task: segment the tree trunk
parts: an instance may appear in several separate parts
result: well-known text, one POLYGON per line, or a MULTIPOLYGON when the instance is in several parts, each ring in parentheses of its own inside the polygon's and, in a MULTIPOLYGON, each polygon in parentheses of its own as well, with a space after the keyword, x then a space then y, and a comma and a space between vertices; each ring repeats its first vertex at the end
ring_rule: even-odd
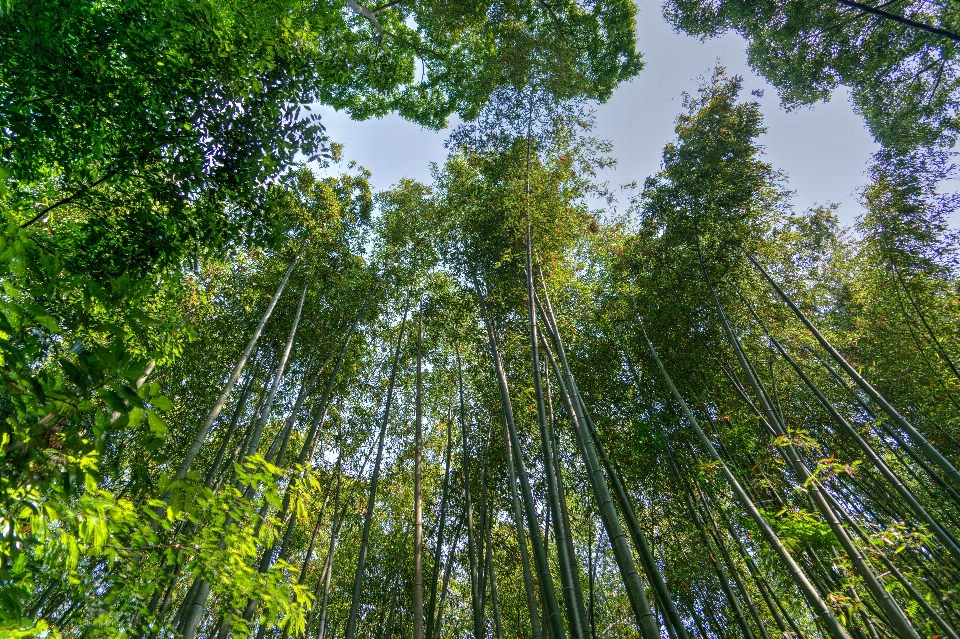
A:
POLYGON ((745 255, 771 285, 779 297, 785 302, 813 336, 834 360, 861 389, 868 396, 907 434, 911 442, 942 470, 945 476, 956 488, 960 488, 960 472, 945 458, 877 391, 869 384, 823 336, 794 302, 782 289, 755 258, 744 251, 745 255))
POLYGON ((768 336, 777 351, 792 367, 804 383, 814 394, 820 403, 842 430, 860 449, 884 478, 904 500, 920 521, 927 525, 936 537, 953 556, 956 562, 960 562, 960 549, 955 538, 933 518, 912 493, 893 472, 868 443, 847 421, 806 374, 796 361, 792 358, 775 338, 768 336))
POLYGON ((304 284, 300 300, 291 329, 285 344, 284 349, 268 394, 265 405, 262 410, 252 437, 247 449, 247 455, 254 455, 258 449, 263 430, 271 415, 274 401, 293 345, 301 316, 307 290, 307 284, 304 284))
POLYGON ((378 445, 364 520, 364 524, 358 561, 352 593, 351 604, 343 639, 353 639, 356 632, 358 614, 371 526, 376 500, 376 493, 380 472, 386 433, 390 412, 395 384, 399 358, 403 341, 403 336, 407 315, 407 310, 405 307, 393 358, 386 401, 378 437, 378 445))
MULTIPOLYGON (((540 586, 541 599, 548 614, 552 639, 565 639, 565 634, 547 558, 545 552, 531 487, 523 460, 516 429, 505 372, 491 319, 484 310, 484 320, 486 325, 491 353, 494 363, 504 421, 508 451, 508 463, 511 458, 518 472, 529 533, 540 586)), ((534 639, 538 639, 542 636, 535 603, 530 613, 534 639)), ((518 536, 522 526, 518 526, 518 536)))
POLYGON ((830 609, 773 530, 730 470, 720 457, 712 443, 700 427, 698 422, 674 384, 641 323, 641 330, 656 364, 674 397, 702 445, 714 462, 718 464, 724 477, 737 499, 757 525, 762 535, 787 567, 788 571, 817 617, 824 623, 829 635, 835 639, 851 639, 846 630, 830 609))
MULTIPOLYGON (((346 350, 353 333, 352 330, 346 337, 338 359, 324 393, 320 401, 311 431, 311 435, 315 434, 319 426, 323 421, 327 413, 331 393, 339 374, 346 350)), ((284 494, 280 510, 280 516, 281 522, 286 522, 281 540, 278 559, 285 557, 290 538, 296 522, 294 516, 288 516, 292 505, 292 498, 291 491, 295 482, 291 482, 287 487, 284 494)), ((277 548, 277 540, 270 547, 264 551, 258 569, 259 575, 267 572, 274 562, 274 554, 277 548)), ((303 465, 303 470, 300 474, 300 479, 308 472, 309 466, 307 460, 312 450, 312 443, 309 438, 304 440, 298 460, 298 464, 303 465)), ((256 610, 258 599, 250 597, 243 614, 243 619, 249 622, 256 610)), ((280 448, 281 463, 284 447, 280 448)))
POLYGON ((436 610, 442 552, 444 541, 444 533, 447 513, 450 483, 451 462, 453 441, 452 434, 452 414, 448 414, 447 423, 447 442, 445 454, 445 462, 444 479, 439 511, 439 520, 437 531, 434 556, 431 594, 427 610, 426 618, 429 624, 426 629, 426 634, 428 639, 435 637, 433 625, 430 621, 436 617, 436 610))
POLYGON ((472 606, 474 639, 484 639, 485 632, 477 560, 477 550, 470 488, 469 453, 462 371, 462 364, 459 349, 459 342, 455 345, 456 353, 458 380, 458 391, 460 408, 459 412, 462 440, 462 449, 461 462, 463 478, 464 503, 468 540, 468 553, 470 568, 471 602, 472 606))
POLYGON ((579 567, 576 563, 576 557, 570 555, 569 532, 566 528, 561 512, 552 440, 548 426, 540 368, 539 353, 539 340, 534 296, 532 249, 532 229, 528 219, 526 235, 526 279, 528 303, 529 339, 531 351, 531 368, 547 491, 547 499, 550 514, 554 523, 561 580, 571 636, 575 639, 586 639, 589 635, 589 630, 585 616, 585 608, 579 583, 579 567))
MULTIPOLYGON (((823 489, 814 479, 792 445, 788 443, 783 448, 785 458, 804 485, 812 484, 812 488, 808 493, 853 564, 855 569, 900 636, 906 639, 920 639, 914 627, 876 575, 841 524, 823 489)), ((769 424, 780 437, 788 436, 786 429, 775 414, 748 361, 731 327, 710 279, 698 244, 697 249, 702 273, 720 317, 724 332, 734 351, 749 382, 755 393, 769 424)))
POLYGON ((493 611, 494 631, 495 639, 503 639, 501 612, 499 604, 499 600, 493 561, 493 547, 491 535, 492 523, 492 517, 488 515, 486 519, 485 539, 486 539, 485 549, 486 555, 486 574, 488 578, 490 586, 490 594, 491 604, 493 611))
MULTIPOLYGON (((214 422, 221 412, 249 357, 256 345, 265 325, 273 311, 279 298, 282 293, 299 258, 299 252, 286 271, 276 292, 271 300, 251 338, 230 376, 224 389, 211 410, 177 471, 175 478, 180 479, 185 477, 194 459, 199 452, 214 422)), ((192 639, 195 634, 195 628, 185 629, 193 634, 185 635, 186 639, 192 639)))
POLYGON ((441 637, 442 620, 445 606, 446 597, 456 551, 460 541, 460 537, 465 520, 462 516, 459 520, 452 536, 453 542, 450 547, 445 564, 436 615, 432 631, 432 636, 438 639, 441 637))
POLYGON ((230 424, 226 431, 213 463, 208 471, 205 486, 208 488, 212 488, 218 475, 226 453, 232 440, 239 423, 240 418, 245 408, 253 382, 255 381, 258 362, 254 362, 253 370, 250 374, 242 389, 240 396, 234 409, 230 424))
POLYGON ((563 374, 551 351, 547 348, 547 355, 574 427, 576 437, 602 521, 613 551, 615 560, 630 601, 637 625, 646 639, 658 639, 660 635, 656 617, 647 599, 635 565, 634 560, 618 517, 593 442, 586 425, 586 409, 578 392, 557 332, 552 321, 551 330, 563 370, 563 374))
POLYGON ((416 376, 414 463, 414 573, 413 596, 414 604, 413 617, 413 639, 424 639, 423 568, 422 564, 423 546, 422 489, 422 327, 422 303, 421 305, 418 320, 416 376))
POLYGON ((690 489, 683 480, 681 475, 671 459, 671 465, 675 473, 677 480, 683 483, 686 502, 690 516, 699 537, 708 555, 710 564, 714 571, 717 581, 720 586, 729 605, 733 612, 736 623, 745 639, 754 639, 754 635, 744 615, 741 607, 717 559, 719 553, 713 541, 707 533, 705 523, 697 511, 690 493, 690 489))

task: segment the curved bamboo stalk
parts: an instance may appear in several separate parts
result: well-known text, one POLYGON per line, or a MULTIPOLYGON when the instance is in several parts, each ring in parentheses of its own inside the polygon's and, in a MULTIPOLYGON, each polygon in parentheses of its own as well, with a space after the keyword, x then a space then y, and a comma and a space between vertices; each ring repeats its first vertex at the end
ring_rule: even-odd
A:
POLYGON ((423 568, 422 564, 423 548, 422 481, 422 440, 423 422, 422 399, 422 302, 418 313, 416 375, 415 419, 414 462, 414 570, 413 597, 414 606, 413 615, 413 639, 424 639, 423 568))
POLYGON ((344 639, 353 639, 356 632, 357 621, 367 553, 374 509, 376 501, 376 490, 379 479, 386 434, 386 430, 389 420, 399 360, 407 317, 408 308, 404 308, 402 319, 392 363, 385 406, 378 437, 378 445, 365 515, 359 556, 353 585, 351 603, 346 627, 344 633, 344 639))
MULTIPOLYGON (((493 359, 503 415, 507 447, 508 468, 513 469, 515 464, 516 472, 511 474, 512 491, 517 489, 514 475, 519 475, 523 506, 525 511, 528 529, 536 567, 541 596, 549 623, 551 639, 562 639, 566 637, 545 551, 532 491, 519 444, 507 381, 492 321, 484 311, 484 320, 487 328, 489 348, 493 359)), ((527 594, 532 635, 537 639, 542 636, 538 615, 531 584, 527 594)), ((517 520, 518 538, 522 538, 522 527, 517 520)), ((520 540, 521 553, 526 544, 520 540)), ((517 496, 514 495, 515 509, 517 511, 517 496)))
POLYGON ((768 336, 777 351, 789 363, 804 383, 814 394, 819 402, 847 436, 851 438, 885 479, 904 500, 920 521, 927 525, 936 537, 954 557, 955 561, 960 561, 960 547, 953 535, 939 524, 919 502, 914 494, 909 490, 862 436, 858 433, 836 409, 798 364, 775 338, 768 336))
POLYGON ((814 612, 824 625, 829 635, 835 639, 851 639, 849 634, 821 597, 819 593, 755 505, 718 453, 710 440, 702 430, 696 418, 674 384, 672 379, 660 359, 641 322, 640 328, 651 354, 667 385, 697 437, 713 461, 718 464, 723 475, 738 501, 758 527, 762 535, 788 569, 789 573, 814 612))
POLYGON ((472 606, 474 639, 483 639, 484 631, 483 615, 477 561, 477 554, 470 485, 468 438, 466 420, 466 410, 463 385, 462 364, 458 342, 455 346, 458 379, 459 413, 462 441, 461 468, 463 476, 464 504, 468 539, 468 553, 470 568, 471 602, 472 606))
POLYGON ((587 639, 590 632, 585 614, 585 608, 579 585, 579 572, 575 556, 570 553, 569 534, 562 515, 551 439, 548 427, 539 359, 537 319, 533 274, 532 249, 532 229, 528 219, 526 235, 526 281, 528 302, 529 339, 531 351, 531 365, 533 385, 547 489, 547 500, 554 523, 554 528, 557 541, 557 553, 569 628, 574 639, 587 639))
POLYGON ((600 514, 614 553, 614 557, 630 601, 637 625, 646 639, 655 639, 660 635, 656 617, 647 599, 623 530, 613 504, 613 500, 605 481, 595 448, 585 426, 585 410, 571 373, 558 343, 558 351, 568 379, 564 380, 552 352, 547 346, 547 354, 569 413, 574 424, 574 430, 600 514), (570 387, 574 389, 572 396, 570 387))
MULTIPOLYGON (((222 410, 248 359, 259 339, 266 323, 269 319, 300 257, 299 252, 287 269, 273 297, 264 312, 259 323, 239 360, 235 366, 224 389, 213 406, 175 475, 175 479, 182 479, 186 476, 193 461, 199 452, 214 422, 222 410)), ((194 633, 185 639, 191 639, 195 633, 195 628, 187 628, 194 633)))
POLYGON ((761 386, 728 320, 706 268, 698 238, 697 253, 701 271, 721 321, 724 333, 732 346, 743 371, 755 393, 767 420, 778 436, 787 438, 787 443, 783 446, 784 456, 802 483, 811 487, 808 494, 824 518, 872 595, 900 636, 909 639, 921 639, 906 615, 887 590, 841 523, 836 508, 832 506, 824 489, 815 479, 798 454, 793 444, 789 441, 787 429, 774 412, 765 391, 761 386))
POLYGON ((440 576, 440 570, 444 540, 444 533, 447 516, 451 477, 451 463, 453 443, 452 428, 452 405, 448 411, 447 428, 447 442, 445 450, 444 477, 442 492, 439 509, 440 517, 437 528, 431 583, 431 593, 426 615, 427 623, 426 632, 428 639, 436 636, 433 621, 436 617, 437 605, 438 587, 440 576))
POLYGON ((942 470, 947 479, 960 489, 960 472, 933 446, 871 385, 862 377, 816 328, 801 310, 754 257, 742 249, 748 260, 755 266, 776 292, 819 343, 865 394, 881 408, 908 436, 911 442, 942 470))
POLYGON ((899 283, 915 311, 919 317, 932 341, 935 345, 936 349, 950 369, 954 374, 958 381, 960 381, 960 371, 949 355, 936 335, 918 304, 909 290, 904 279, 901 271, 898 266, 894 263, 892 267, 899 283))

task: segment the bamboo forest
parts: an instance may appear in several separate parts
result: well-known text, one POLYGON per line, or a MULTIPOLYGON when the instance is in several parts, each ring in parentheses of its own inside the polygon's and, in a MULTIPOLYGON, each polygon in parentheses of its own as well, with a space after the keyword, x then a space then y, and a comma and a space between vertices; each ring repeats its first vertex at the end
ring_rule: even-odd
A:
POLYGON ((877 149, 854 192, 861 212, 842 223, 836 204, 799 207, 788 175, 765 155, 763 112, 741 77, 718 63, 672 105, 675 128, 653 175, 612 174, 613 144, 596 133, 596 108, 645 70, 634 0, 56 0, 0 0, 0 637, 407 639, 960 639, 960 248, 953 162, 960 134, 960 4, 952 0, 666 0, 655 15, 691 43, 732 33, 786 110, 816 104, 842 88, 877 149), (395 116, 445 135, 444 155, 425 180, 404 179, 385 189, 346 152, 322 107, 364 120, 395 116))

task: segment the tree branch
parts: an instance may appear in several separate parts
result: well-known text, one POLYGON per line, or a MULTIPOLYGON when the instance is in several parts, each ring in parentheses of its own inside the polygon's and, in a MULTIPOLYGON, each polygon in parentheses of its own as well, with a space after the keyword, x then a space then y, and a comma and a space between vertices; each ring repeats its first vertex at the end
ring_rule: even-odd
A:
POLYGON ((537 0, 540 5, 548 12, 554 23, 558 32, 561 37, 565 37, 565 35, 562 24, 555 12, 552 6, 544 0, 537 0))
POLYGON ((392 0, 372 10, 372 14, 377 14, 382 11, 397 5, 405 1, 406 0, 392 0))
MULTIPOLYGON (((385 35, 416 51, 421 58, 424 58, 423 52, 428 53, 437 58, 445 57, 435 50, 428 48, 418 46, 412 42, 390 31, 384 29, 377 18, 376 13, 360 5, 354 0, 345 0, 348 6, 356 13, 368 19, 374 28, 378 33, 378 44, 382 41, 382 37, 385 35)), ((375 11, 380 11, 387 6, 391 6, 398 3, 403 0, 396 0, 388 5, 379 8, 375 11)))
POLYGON ((103 176, 87 186, 79 189, 71 195, 56 202, 46 207, 36 215, 25 223, 21 224, 21 228, 27 228, 43 218, 52 210, 73 201, 81 195, 89 191, 98 185, 116 174, 116 171, 109 171, 103 176))
POLYGON ((839 3, 869 13, 929 32, 933 34, 945 37, 960 43, 960 35, 947 30, 932 26, 890 13, 874 7, 869 6, 853 0, 835 0, 839 3))
POLYGON ((360 5, 354 0, 346 0, 347 5, 356 13, 368 19, 378 33, 378 44, 382 41, 382 37, 386 32, 380 24, 376 14, 368 9, 360 5))

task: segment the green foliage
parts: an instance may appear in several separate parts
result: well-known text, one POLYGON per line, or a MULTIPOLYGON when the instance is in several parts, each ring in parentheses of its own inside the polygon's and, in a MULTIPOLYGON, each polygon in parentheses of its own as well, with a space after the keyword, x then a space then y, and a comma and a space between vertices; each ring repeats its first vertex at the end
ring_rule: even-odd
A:
MULTIPOLYGON (((732 29, 747 39, 750 66, 778 88, 784 107, 793 108, 828 99, 840 84, 849 88, 855 108, 863 115, 875 138, 888 148, 904 150, 939 144, 950 147, 958 134, 958 106, 960 102, 960 75, 956 61, 960 43, 835 2, 810 2, 803 0, 790 2, 727 0, 712 3, 699 0, 671 0, 664 5, 664 15, 677 29, 702 38, 713 37, 732 29)), ((956 32, 960 31, 960 13, 953 2, 909 1, 878 5, 891 13, 956 32)))
MULTIPOLYGON (((622 216, 597 172, 610 166, 610 144, 591 138, 588 98, 601 99, 638 69, 631 2, 332 5, 289 2, 64 2, 2 5, 0 41, 12 46, 0 69, 3 232, 0 246, 0 633, 12 636, 301 636, 336 635, 355 606, 359 636, 410 636, 412 609, 413 422, 422 409, 424 534, 425 599, 438 595, 430 639, 531 633, 504 433, 505 402, 495 378, 489 336, 495 336, 530 493, 521 490, 535 526, 547 532, 537 603, 552 578, 565 614, 575 602, 559 574, 557 523, 536 520, 557 508, 541 453, 537 399, 543 399, 570 526, 572 563, 599 636, 636 637, 632 605, 611 542, 610 522, 599 519, 595 482, 621 480, 627 497, 613 517, 634 511, 655 559, 636 564, 647 587, 659 571, 689 633, 721 637, 733 626, 823 636, 784 553, 853 634, 871 636, 888 621, 868 576, 928 635, 956 608, 957 563, 932 518, 955 534, 960 508, 948 480, 874 403, 829 368, 823 350, 746 259, 754 256, 837 348, 950 460, 960 452, 956 243, 948 222, 957 201, 934 191, 949 158, 942 151, 889 149, 877 155, 857 236, 842 229, 831 204, 797 214, 791 207, 785 177, 762 159, 760 107, 739 97, 743 83, 719 70, 685 104, 661 168, 622 216), (325 142, 320 125, 296 109, 314 99, 368 118, 391 111, 438 128, 453 111, 475 119, 450 137, 450 154, 428 185, 408 180, 375 194, 367 171, 352 164, 333 175, 341 149, 332 144, 319 174, 292 162, 325 142), (529 228, 541 331, 555 318, 560 340, 548 337, 541 351, 543 398, 532 383, 526 261, 529 228), (645 331, 701 428, 676 406, 650 356, 645 331), (583 446, 592 429, 610 464, 587 476, 583 446), (561 340, 569 363, 566 398, 548 362, 561 340), (371 527, 358 598, 352 594, 368 514, 371 527), (385 447, 375 492, 371 467, 383 425, 385 447), (485 597, 478 627, 473 627, 472 591, 485 597), (422 396, 414 372, 422 357, 422 396)), ((910 140, 953 126, 921 116, 910 140)), ((751 8, 797 20, 805 6, 751 8)), ((698 26, 711 34, 726 25, 718 18, 698 26)), ((664 620, 662 597, 645 592, 664 620)))

